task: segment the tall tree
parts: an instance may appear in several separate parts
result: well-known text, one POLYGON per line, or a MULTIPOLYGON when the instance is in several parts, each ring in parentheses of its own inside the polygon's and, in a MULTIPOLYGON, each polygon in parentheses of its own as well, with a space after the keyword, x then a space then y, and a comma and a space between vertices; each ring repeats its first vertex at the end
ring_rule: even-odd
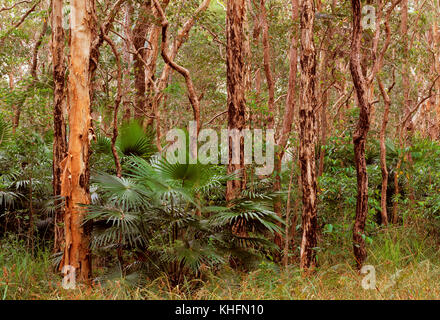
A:
POLYGON ((353 231, 353 247, 356 260, 358 267, 361 267, 367 255, 363 235, 368 207, 368 178, 366 169, 365 150, 366 137, 369 129, 370 104, 368 96, 368 88, 367 81, 363 74, 361 64, 361 39, 362 35, 361 20, 361 5, 360 0, 352 0, 353 24, 351 52, 350 55, 350 68, 360 110, 359 118, 356 130, 353 135, 353 138, 357 176, 357 193, 356 216, 353 231))
POLYGON ((316 253, 315 249, 317 242, 317 193, 315 153, 316 135, 316 120, 315 111, 317 103, 316 96, 316 55, 314 41, 314 23, 315 9, 313 0, 303 0, 301 3, 300 18, 301 26, 301 52, 300 56, 301 76, 300 80, 301 86, 299 115, 300 129, 300 151, 299 155, 302 186, 302 200, 303 204, 302 221, 302 226, 303 234, 301 243, 300 258, 300 267, 306 270, 311 269, 316 266, 316 253))
MULTIPOLYGON (((124 91, 123 98, 123 104, 124 114, 123 116, 124 120, 129 120, 131 117, 131 108, 129 92, 131 91, 130 71, 131 66, 133 59, 132 55, 128 49, 123 51, 123 55, 124 67, 126 75, 123 82, 124 91)), ((131 26, 133 13, 134 9, 132 4, 129 0, 125 5, 124 20, 124 33, 126 49, 130 47, 130 42, 129 40, 132 36, 132 31, 131 26)))
MULTIPOLYGON (((298 54, 297 49, 297 30, 291 34, 291 41, 289 53, 289 74, 285 113, 284 113, 282 125, 278 136, 274 167, 275 174, 274 191, 281 191, 281 177, 282 161, 290 135, 294 118, 295 100, 295 93, 297 78, 297 58, 298 54)), ((291 0, 292 21, 297 21, 299 14, 299 0, 291 0)), ((282 205, 281 201, 281 197, 276 197, 274 204, 274 210, 277 215, 281 216, 282 205)), ((275 234, 275 243, 281 247, 282 243, 281 234, 275 234)))
MULTIPOLYGON (((245 92, 246 71, 245 64, 245 53, 244 42, 245 38, 244 31, 244 23, 246 12, 246 0, 238 0, 236 1, 228 1, 227 6, 226 28, 227 44, 226 64, 227 66, 227 90, 228 96, 227 100, 228 114, 228 130, 236 129, 242 131, 245 127, 245 115, 246 111, 245 92)), ((229 154, 228 173, 239 171, 241 174, 244 169, 244 155, 243 138, 240 139, 240 164, 232 164, 232 139, 229 137, 229 154)), ((241 178, 227 182, 226 199, 229 201, 235 199, 239 194, 244 186, 241 178)))
MULTIPOLYGON (((61 163, 66 156, 67 143, 66 138, 66 128, 63 109, 65 105, 65 76, 64 53, 64 30, 62 24, 62 16, 63 0, 52 0, 52 58, 54 86, 54 106, 53 115, 54 131, 53 154, 53 193, 55 197, 61 196, 61 180, 62 172, 61 163)), ((60 252, 64 237, 64 232, 62 228, 64 208, 58 205, 60 200, 56 200, 56 206, 54 224, 54 248, 55 252, 60 252)))
POLYGON ((275 94, 275 83, 273 77, 272 70, 271 72, 270 55, 269 30, 269 26, 267 21, 266 6, 266 0, 261 0, 260 5, 260 9, 261 11, 260 16, 262 27, 263 58, 263 62, 266 79, 268 90, 268 110, 269 114, 267 120, 267 129, 274 129, 274 116, 275 94))
MULTIPOLYGON (((195 91, 195 88, 188 69, 185 68, 179 65, 173 60, 170 57, 167 52, 168 44, 168 39, 167 32, 169 23, 161 6, 158 0, 154 0, 155 7, 159 13, 162 23, 162 34, 161 51, 161 55, 166 63, 174 70, 178 72, 185 78, 188 94, 189 99, 191 104, 193 108, 194 120, 196 123, 197 129, 197 133, 200 129, 200 104, 199 99, 195 91)), ((210 0, 205 0, 201 5, 204 11, 209 5, 210 0)), ((201 10, 196 10, 197 15, 201 10)))
POLYGON ((391 100, 389 96, 389 92, 394 84, 386 91, 385 88, 380 78, 377 76, 377 80, 379 87, 384 103, 384 112, 383 116, 381 129, 380 134, 380 158, 382 178, 381 199, 381 224, 388 225, 387 202, 387 197, 388 175, 389 175, 387 167, 386 156, 386 145, 385 141, 386 137, 386 132, 390 110, 391 100))
POLYGON ((362 71, 361 52, 361 40, 362 36, 361 15, 361 5, 360 0, 352 0, 352 14, 353 18, 351 50, 350 55, 350 69, 360 111, 359 117, 356 129, 353 134, 353 138, 355 161, 357 176, 357 194, 356 215, 353 230, 353 248, 356 261, 358 268, 361 268, 367 256, 364 236, 365 225, 368 212, 368 179, 365 155, 365 148, 367 136, 370 126, 370 122, 372 99, 372 84, 376 75, 383 65, 383 59, 386 51, 391 41, 391 35, 389 23, 390 17, 395 7, 401 0, 395 0, 388 8, 385 19, 386 33, 386 39, 379 53, 378 48, 381 25, 382 13, 384 6, 382 0, 378 0, 378 10, 376 18, 376 27, 372 41, 372 46, 371 55, 372 65, 369 70, 362 71))
POLYGON ((70 44, 69 103, 70 107, 69 114, 69 130, 68 153, 64 163, 62 182, 62 194, 65 198, 65 217, 64 221, 65 235, 65 245, 62 266, 71 266, 75 268, 77 277, 81 281, 89 281, 91 274, 91 258, 89 246, 89 233, 82 224, 85 209, 81 205, 90 204, 89 181, 89 166, 90 142, 93 132, 91 127, 90 104, 90 79, 89 67, 92 35, 91 28, 93 22, 92 13, 93 7, 92 0, 72 0, 70 18, 70 44))

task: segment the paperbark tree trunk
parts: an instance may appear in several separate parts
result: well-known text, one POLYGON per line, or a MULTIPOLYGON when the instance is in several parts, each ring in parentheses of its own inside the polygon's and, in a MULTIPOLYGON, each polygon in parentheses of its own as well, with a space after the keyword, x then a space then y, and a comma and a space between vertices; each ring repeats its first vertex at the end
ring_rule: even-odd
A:
POLYGON ((130 70, 132 63, 133 59, 131 53, 129 52, 130 44, 131 43, 127 40, 132 38, 132 31, 131 27, 133 11, 133 7, 132 3, 128 1, 125 5, 124 20, 124 35, 126 39, 125 44, 126 46, 123 52, 123 59, 125 67, 124 69, 126 76, 124 77, 123 86, 124 90, 123 99, 123 120, 127 121, 131 118, 132 110, 130 102, 131 102, 129 93, 131 90, 130 83, 131 83, 129 75, 130 75, 130 70))
MULTIPOLYGON (((54 109, 53 113, 54 129, 53 156, 53 195, 58 198, 61 194, 61 180, 62 172, 61 163, 66 156, 67 147, 66 134, 66 126, 63 111, 63 106, 65 102, 64 88, 65 84, 64 46, 64 31, 62 25, 62 16, 63 0, 52 0, 52 58, 53 68, 54 90, 54 109)), ((64 231, 62 227, 64 219, 64 208, 59 206, 61 200, 55 200, 55 206, 56 206, 54 222, 54 252, 62 251, 62 245, 64 241, 64 231)))
POLYGON ((87 212, 81 205, 90 204, 89 181, 89 164, 90 142, 92 132, 90 110, 90 88, 89 67, 92 35, 91 31, 92 21, 93 0, 72 0, 70 18, 71 29, 70 50, 69 97, 70 101, 69 120, 69 130, 68 153, 66 158, 63 162, 64 166, 61 189, 66 202, 65 209, 65 245, 62 266, 70 265, 75 268, 78 280, 88 282, 91 275, 91 257, 89 248, 90 232, 82 225, 83 215, 87 212))
MULTIPOLYGON (((161 139, 160 138, 160 130, 159 107, 155 102, 155 97, 154 86, 152 81, 155 81, 155 77, 157 64, 157 59, 159 51, 159 38, 161 34, 162 29, 160 25, 153 25, 148 36, 148 42, 151 49, 147 52, 146 59, 145 81, 146 99, 146 109, 153 115, 154 113, 154 118, 152 117, 146 119, 146 125, 149 126, 153 125, 153 121, 156 121, 156 131, 157 140, 161 139)), ((157 8, 153 7, 153 12, 154 16, 160 19, 160 17, 157 8)), ((164 11, 169 1, 164 2, 164 0, 161 5, 164 11)))
POLYGON ((146 98, 145 93, 146 89, 145 84, 145 67, 142 60, 145 61, 147 50, 146 46, 147 34, 150 25, 148 15, 151 10, 151 3, 141 5, 141 8, 137 23, 133 31, 133 44, 138 54, 134 55, 134 62, 133 66, 135 79, 134 82, 136 92, 135 99, 135 110, 134 114, 136 119, 143 119, 146 114, 146 98))
POLYGON ((356 216, 353 231, 353 245, 354 253, 358 268, 360 268, 365 260, 367 255, 364 238, 363 237, 368 210, 368 178, 366 169, 365 150, 366 139, 370 124, 370 104, 368 96, 368 85, 363 73, 361 65, 361 38, 362 34, 361 23, 361 5, 360 0, 352 0, 353 24, 351 52, 350 55, 350 69, 355 89, 360 110, 359 118, 355 132, 353 134, 353 138, 356 170, 357 174, 357 193, 356 216))
POLYGON ((301 23, 301 53, 300 57, 301 73, 301 85, 299 117, 300 127, 300 152, 299 156, 301 173, 303 210, 302 215, 302 226, 303 234, 301 243, 300 258, 300 268, 307 271, 313 269, 316 265, 316 253, 315 249, 317 242, 317 190, 315 160, 316 128, 316 120, 315 111, 317 103, 316 96, 316 54, 313 37, 314 18, 315 12, 314 1, 310 0, 303 0, 301 3, 301 11, 300 15, 301 23))
MULTIPOLYGON (((244 92, 246 76, 245 65, 245 51, 244 44, 245 36, 243 30, 246 11, 246 5, 245 0, 239 0, 235 1, 228 1, 227 6, 226 31, 227 39, 227 90, 228 96, 227 100, 228 110, 228 130, 234 129, 243 130, 245 126, 245 92, 244 92)), ((228 173, 232 173, 238 171, 242 172, 244 169, 244 151, 243 140, 241 137, 240 142, 240 164, 235 164, 231 163, 232 153, 232 139, 229 139, 229 154, 228 173)), ((240 193, 243 187, 243 183, 242 179, 227 181, 226 200, 229 201, 235 199, 240 193)))

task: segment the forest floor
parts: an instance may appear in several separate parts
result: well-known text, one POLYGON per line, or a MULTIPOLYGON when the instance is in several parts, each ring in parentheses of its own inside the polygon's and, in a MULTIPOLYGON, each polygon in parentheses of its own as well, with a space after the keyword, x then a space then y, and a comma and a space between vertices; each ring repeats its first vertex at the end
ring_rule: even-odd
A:
POLYGON ((56 274, 52 270, 49 251, 37 250, 33 257, 18 241, 1 241, 0 249, 0 299, 440 299, 440 254, 437 234, 427 233, 418 222, 403 226, 392 226, 380 229, 368 247, 369 254, 367 264, 374 266, 376 275, 376 289, 364 290, 361 283, 365 275, 360 275, 354 267, 350 238, 334 240, 323 237, 320 241, 332 246, 336 250, 323 250, 318 253, 319 266, 314 273, 306 277, 297 269, 297 262, 287 269, 270 262, 263 262, 254 270, 247 272, 241 272, 226 268, 214 274, 208 274, 204 280, 192 280, 180 286, 172 288, 167 278, 161 277, 147 282, 141 286, 130 285, 130 278, 104 281, 91 287, 79 286, 75 289, 69 290, 61 288, 61 276, 56 274))

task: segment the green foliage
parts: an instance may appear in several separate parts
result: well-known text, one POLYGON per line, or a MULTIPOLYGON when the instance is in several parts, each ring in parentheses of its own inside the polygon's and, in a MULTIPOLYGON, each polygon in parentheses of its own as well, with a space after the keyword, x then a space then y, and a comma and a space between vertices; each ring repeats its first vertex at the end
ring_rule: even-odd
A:
POLYGON ((130 157, 125 166, 126 174, 121 178, 105 174, 97 176, 94 180, 100 194, 99 203, 89 206, 89 214, 86 220, 94 220, 95 226, 92 247, 111 249, 124 248, 126 256, 135 261, 126 266, 125 271, 132 271, 140 268, 152 276, 167 272, 176 284, 183 280, 182 276, 198 275, 205 266, 218 267, 228 262, 228 256, 261 258, 261 253, 273 251, 273 244, 264 238, 266 233, 281 232, 277 223, 283 223, 271 210, 269 203, 246 201, 240 201, 226 208, 220 200, 217 206, 207 205, 212 191, 220 186, 224 188, 226 181, 235 177, 223 174, 214 167, 197 164, 190 165, 180 164, 169 164, 163 159, 153 159, 149 162, 139 157, 130 157), (245 237, 236 235, 231 232, 233 226, 240 220, 245 221, 249 236, 245 237))
POLYGON ((2 148, 4 146, 11 140, 12 136, 12 127, 9 122, 6 121, 4 115, 0 114, 0 148, 2 148))
POLYGON ((119 151, 125 156, 137 156, 146 159, 150 158, 157 150, 156 146, 153 142, 155 138, 154 132, 149 126, 147 130, 144 130, 142 126, 139 122, 135 121, 131 121, 123 124, 120 128, 118 138, 116 142, 119 151))

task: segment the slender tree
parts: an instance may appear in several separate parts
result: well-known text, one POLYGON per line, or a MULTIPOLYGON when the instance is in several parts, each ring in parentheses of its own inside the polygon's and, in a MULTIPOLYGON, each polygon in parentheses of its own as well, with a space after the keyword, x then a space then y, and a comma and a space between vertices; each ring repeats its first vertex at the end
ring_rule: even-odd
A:
MULTIPOLYGON (((289 53, 289 72, 288 89, 286 100, 286 106, 282 124, 278 136, 274 167, 275 174, 274 191, 281 191, 281 179, 282 159, 285 153, 285 152, 292 128, 292 124, 294 119, 295 99, 297 76, 297 59, 298 55, 297 44, 297 37, 298 32, 294 32, 291 36, 291 41, 289 53)), ((291 0, 292 20, 297 21, 299 14, 299 5, 298 0, 291 0)), ((276 197, 274 204, 274 210, 277 215, 281 217, 282 204, 281 197, 276 197)), ((282 244, 281 234, 275 234, 275 243, 279 246, 283 245, 282 244)))
MULTIPOLYGON (((62 172, 61 163, 66 156, 67 143, 66 138, 66 127, 63 110, 65 105, 65 76, 64 53, 64 30, 62 24, 62 16, 63 0, 52 0, 52 58, 54 86, 54 106, 53 115, 54 131, 53 154, 53 195, 58 198, 61 194, 61 180, 62 172)), ((60 206, 60 200, 55 201, 56 206, 54 224, 54 250, 57 252, 62 250, 61 246, 64 238, 64 232, 62 226, 64 218, 63 216, 64 208, 60 206)))
POLYGON ((352 0, 352 14, 353 18, 351 50, 350 55, 350 69, 360 111, 358 122, 353 137, 356 170, 357 174, 357 194, 356 215, 353 230, 353 246, 356 262, 359 269, 361 268, 367 256, 364 234, 366 220, 368 212, 368 181, 367 168, 365 156, 365 148, 367 136, 370 127, 372 103, 372 84, 375 77, 382 66, 385 53, 391 41, 391 35, 389 23, 391 14, 400 0, 395 0, 387 10, 385 19, 386 33, 386 38, 381 50, 378 53, 378 47, 380 32, 380 25, 384 6, 382 0, 378 0, 378 11, 376 19, 376 27, 372 41, 372 51, 371 55, 372 65, 370 69, 363 72, 361 58, 361 40, 362 36, 361 15, 361 2, 358 0, 352 0))
POLYGON ((380 134, 380 157, 382 178, 381 197, 381 224, 388 225, 387 202, 387 197, 388 177, 389 173, 388 172, 386 158, 386 145, 385 141, 386 137, 386 132, 389 116, 391 101, 389 94, 391 89, 394 84, 387 90, 385 88, 380 78, 377 76, 377 80, 382 97, 384 101, 384 112, 383 116, 381 129, 380 134))
POLYGON ((361 20, 361 5, 360 0, 352 0, 353 21, 352 44, 350 56, 350 68, 360 110, 359 119, 356 130, 353 135, 353 139, 355 155, 355 160, 357 175, 357 193, 356 216, 353 231, 353 248, 357 264, 360 269, 367 255, 363 235, 368 207, 368 178, 366 169, 365 150, 366 137, 370 126, 369 118, 370 114, 370 105, 368 95, 367 83, 362 71, 361 64, 361 39, 362 35, 361 20))
POLYGON ((315 162, 316 126, 316 120, 315 111, 317 103, 316 96, 316 56, 314 42, 314 33, 313 29, 315 12, 314 1, 310 0, 303 0, 301 3, 300 18, 301 24, 301 52, 300 56, 301 74, 300 81, 301 85, 299 118, 300 126, 300 147, 299 156, 302 186, 302 200, 303 204, 302 221, 302 226, 303 234, 301 243, 300 258, 300 267, 306 270, 313 269, 316 265, 316 253, 315 249, 317 242, 317 190, 315 162))

